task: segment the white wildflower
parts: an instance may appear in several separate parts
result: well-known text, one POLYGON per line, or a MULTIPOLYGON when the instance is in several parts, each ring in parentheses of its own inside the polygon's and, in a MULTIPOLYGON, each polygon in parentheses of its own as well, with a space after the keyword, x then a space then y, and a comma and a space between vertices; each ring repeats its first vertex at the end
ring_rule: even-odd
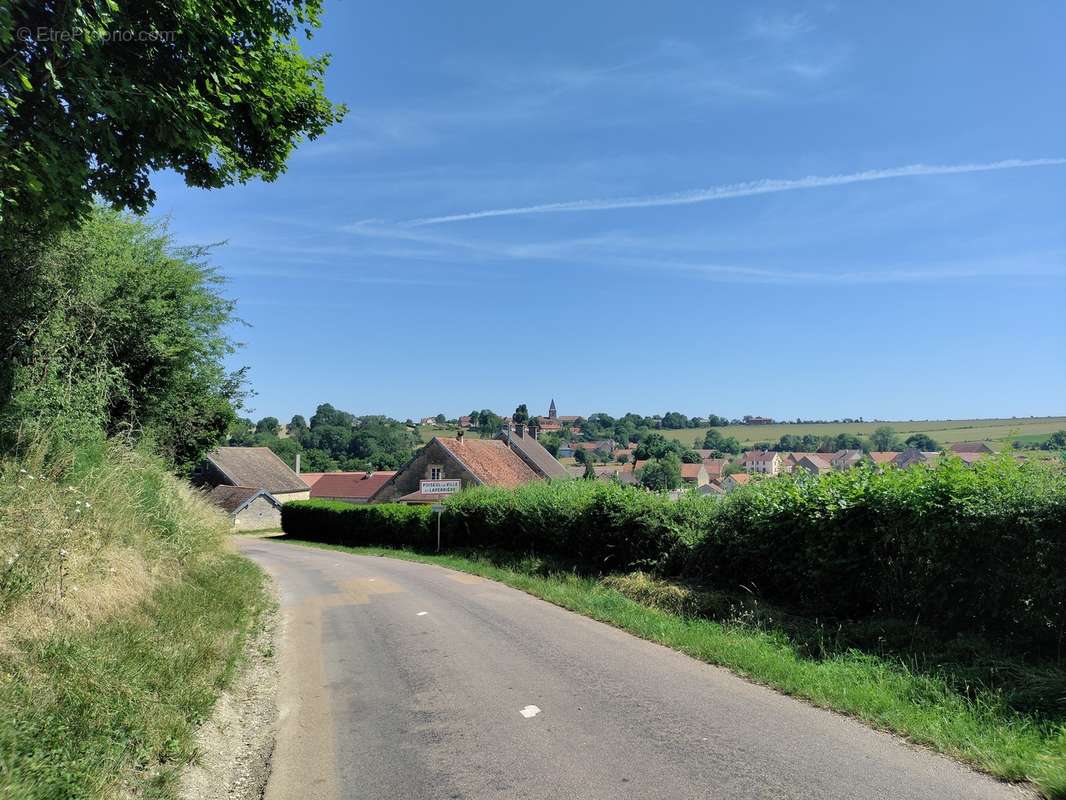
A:
POLYGON ((92 507, 90 503, 89 502, 85 502, 85 508, 90 508, 92 507))
POLYGON ((61 558, 65 558, 67 556, 68 552, 66 549, 62 548, 59 550, 59 554, 61 558))
POLYGON ((27 472, 25 469, 21 469, 19 470, 20 474, 27 474, 27 472))

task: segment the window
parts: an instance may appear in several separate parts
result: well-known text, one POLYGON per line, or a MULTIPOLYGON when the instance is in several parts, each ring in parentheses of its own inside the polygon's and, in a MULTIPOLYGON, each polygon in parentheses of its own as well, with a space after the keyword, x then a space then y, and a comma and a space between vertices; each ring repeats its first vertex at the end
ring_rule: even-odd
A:
POLYGON ((430 465, 429 475, 431 480, 439 480, 443 479, 444 475, 443 467, 440 465, 430 465))

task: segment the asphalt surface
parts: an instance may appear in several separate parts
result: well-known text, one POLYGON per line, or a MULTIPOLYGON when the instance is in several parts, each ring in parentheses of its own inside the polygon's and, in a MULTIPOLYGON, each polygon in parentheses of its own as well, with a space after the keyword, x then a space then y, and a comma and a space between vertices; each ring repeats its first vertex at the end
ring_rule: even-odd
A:
POLYGON ((740 680, 734 675, 493 582, 429 565, 315 549, 273 539, 240 539, 240 550, 262 565, 275 579, 281 603, 279 723, 266 800, 466 798, 745 798, 967 798, 1021 798, 1029 794, 853 721, 740 680))

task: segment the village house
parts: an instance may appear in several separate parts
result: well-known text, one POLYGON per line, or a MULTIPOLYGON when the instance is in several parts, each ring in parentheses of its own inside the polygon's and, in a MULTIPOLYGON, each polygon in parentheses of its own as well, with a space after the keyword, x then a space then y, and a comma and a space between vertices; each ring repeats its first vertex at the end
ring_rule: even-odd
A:
POLYGON ((539 444, 535 434, 526 435, 516 430, 505 429, 494 439, 469 439, 460 432, 455 439, 436 437, 423 447, 407 465, 386 481, 374 497, 374 502, 397 502, 414 504, 439 502, 446 495, 454 491, 482 485, 512 488, 534 481, 569 477, 568 471, 539 444), (433 492, 428 492, 422 481, 433 481, 433 492), (454 487, 441 483, 454 481, 454 487))
POLYGON ((709 481, 709 477, 706 469, 702 463, 681 463, 681 477, 684 484, 699 487, 706 485, 709 481))
POLYGON ((991 446, 984 442, 960 442, 954 443, 949 446, 950 451, 956 454, 968 453, 975 454, 992 454, 996 452, 991 446))
POLYGON ((830 462, 832 467, 837 470, 847 470, 859 464, 863 459, 863 451, 860 449, 842 449, 831 455, 830 462))
POLYGON ((907 468, 916 464, 928 465, 932 465, 938 457, 940 453, 929 451, 920 451, 915 448, 909 448, 898 454, 893 463, 900 468, 907 468))
POLYGON ((776 475, 782 469, 781 452, 764 450, 762 451, 751 451, 744 453, 739 462, 746 472, 772 475, 776 475))
POLYGON ((711 480, 702 486, 698 487, 698 491, 701 495, 708 496, 714 496, 718 497, 726 495, 726 491, 718 480, 711 480))
POLYGON ((207 454, 204 461, 192 475, 193 482, 198 485, 215 486, 225 485, 265 490, 281 503, 310 498, 310 487, 272 451, 266 447, 218 447, 207 454))
POLYGON ((752 475, 748 473, 735 473, 726 476, 721 480, 720 484, 723 490, 728 493, 733 491, 740 486, 748 485, 751 481, 752 475))
POLYGON ((730 461, 724 458, 704 458, 702 463, 708 474, 708 479, 712 481, 719 480, 722 476, 723 471, 730 461))
POLYGON ((458 418, 458 424, 460 428, 466 429, 470 429, 472 426, 472 417, 469 415, 463 415, 458 418))
POLYGON ((831 454, 811 453, 806 453, 802 454, 792 454, 800 457, 796 458, 792 467, 793 472, 800 470, 805 471, 813 475, 820 475, 831 471, 833 467, 829 458, 831 454))
POLYGON ((897 451, 872 451, 866 454, 870 461, 878 468, 882 468, 886 466, 894 465, 895 459, 901 454, 897 451))
POLYGON ((218 484, 204 494, 207 501, 218 507, 229 516, 235 530, 259 530, 281 528, 281 503, 265 489, 218 484))
POLYGON ((311 498, 332 500, 360 504, 374 502, 374 497, 384 484, 395 475, 397 471, 380 471, 374 472, 357 471, 353 472, 342 472, 320 473, 311 485, 311 498))

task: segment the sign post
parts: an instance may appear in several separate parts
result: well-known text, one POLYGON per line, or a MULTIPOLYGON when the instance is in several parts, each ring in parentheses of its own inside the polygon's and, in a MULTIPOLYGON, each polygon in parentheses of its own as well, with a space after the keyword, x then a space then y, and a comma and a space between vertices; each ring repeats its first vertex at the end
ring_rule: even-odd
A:
POLYGON ((441 518, 442 514, 445 509, 445 505, 437 503, 432 505, 432 511, 437 514, 437 541, 436 552, 440 552, 441 548, 441 518))
MULTIPOLYGON (((461 490, 461 479, 434 479, 432 480, 420 480, 419 492, 423 495, 438 495, 443 498, 461 490)), ((437 544, 436 551, 441 552, 441 517, 446 507, 441 503, 434 503, 431 510, 437 514, 437 544)))

